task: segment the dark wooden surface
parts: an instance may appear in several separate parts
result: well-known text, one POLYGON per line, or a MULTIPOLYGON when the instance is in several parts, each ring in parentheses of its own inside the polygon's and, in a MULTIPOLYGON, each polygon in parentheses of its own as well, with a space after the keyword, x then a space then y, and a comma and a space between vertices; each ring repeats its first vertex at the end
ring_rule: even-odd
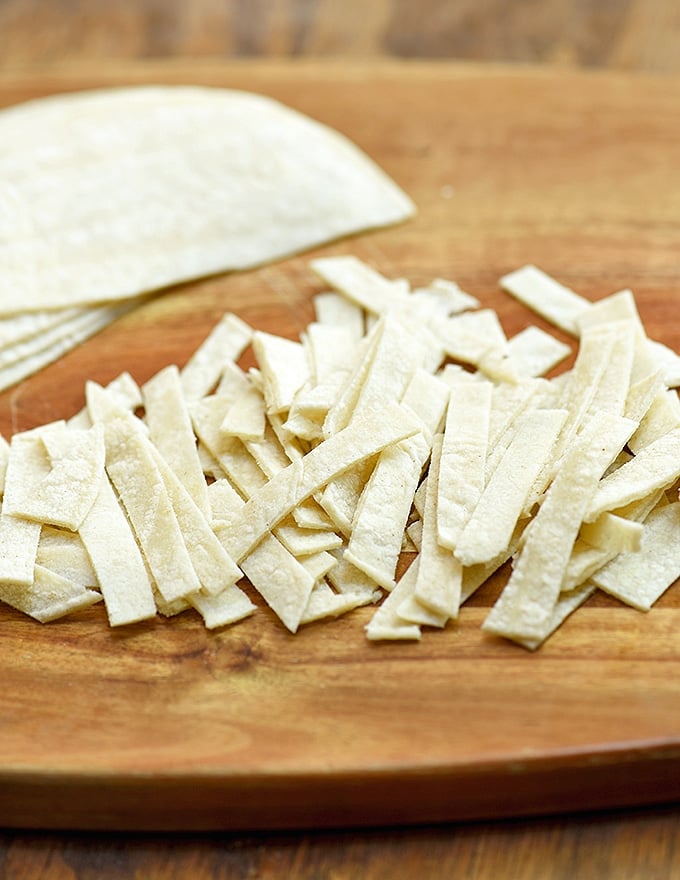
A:
POLYGON ((430 880, 500 880, 506 878, 526 880, 672 880, 680 875, 680 828, 677 811, 668 807, 649 810, 509 821, 381 830, 252 834, 161 835, 69 834, 0 832, 0 877, 15 880, 193 880, 391 880, 395 878, 426 878, 430 880))
MULTIPOLYGON (((190 56, 335 56, 352 59, 392 56, 545 62, 562 69, 574 66, 660 72, 680 71, 680 7, 672 0, 591 0, 573 4, 552 0, 542 3, 467 0, 457 4, 436 0, 418 4, 388 0, 336 3, 331 0, 252 2, 125 0, 119 3, 35 0, 0 0, 0 71, 49 68, 53 63, 96 62, 109 59, 190 56)), ((120 880, 131 877, 158 880, 174 878, 323 878, 462 877, 480 880, 510 876, 519 880, 614 878, 625 880, 671 880, 680 875, 680 805, 619 812, 614 811, 508 821, 363 831, 198 835, 120 835, 10 831, 0 832, 0 877, 15 880, 120 880)))

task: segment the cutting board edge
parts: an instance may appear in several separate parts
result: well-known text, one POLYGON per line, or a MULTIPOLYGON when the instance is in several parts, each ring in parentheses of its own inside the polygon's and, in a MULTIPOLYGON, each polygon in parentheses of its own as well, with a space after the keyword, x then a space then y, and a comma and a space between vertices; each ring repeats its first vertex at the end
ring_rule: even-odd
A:
POLYGON ((537 758, 346 772, 227 774, 57 774, 0 770, 0 827, 125 831, 226 831, 385 826, 492 819, 643 806, 680 801, 680 739, 645 746, 641 743, 600 751, 588 749, 537 758))

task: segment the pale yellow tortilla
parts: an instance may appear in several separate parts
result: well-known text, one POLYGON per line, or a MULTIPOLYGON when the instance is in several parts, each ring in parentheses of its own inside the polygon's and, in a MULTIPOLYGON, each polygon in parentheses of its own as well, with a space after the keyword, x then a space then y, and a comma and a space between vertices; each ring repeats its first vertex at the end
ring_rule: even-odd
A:
POLYGON ((253 267, 357 231, 402 221, 414 213, 412 201, 355 145, 338 133, 266 97, 237 91, 183 86, 153 86, 101 91, 40 99, 0 113, 0 174, 4 207, 0 222, 0 315, 23 310, 48 309, 118 300, 217 272, 253 267))

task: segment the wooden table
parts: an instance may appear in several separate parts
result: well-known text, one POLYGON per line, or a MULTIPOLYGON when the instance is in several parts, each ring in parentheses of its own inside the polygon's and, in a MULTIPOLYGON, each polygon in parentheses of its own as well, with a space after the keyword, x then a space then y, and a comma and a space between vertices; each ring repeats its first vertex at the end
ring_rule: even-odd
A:
POLYGON ((247 0, 169 0, 122 0, 113 4, 90 0, 75 3, 64 0, 3 0, 0 4, 0 69, 55 62, 64 59, 97 62, 107 58, 250 57, 430 58, 545 63, 559 66, 673 72, 680 72, 677 4, 672 0, 619 0, 615 2, 543 0, 538 13, 534 4, 501 0, 463 0, 455 3, 444 0, 342 0, 272 0, 266 3, 247 0))
MULTIPOLYGON (((662 805, 628 810, 417 827, 354 830, 143 835, 10 830, 0 833, 0 875, 12 878, 102 878, 191 876, 196 879, 237 876, 309 878, 378 878, 402 876, 488 878, 511 876, 521 879, 615 877, 625 880, 666 880, 680 873, 680 807, 662 805)), ((214 35, 220 30, 202 25, 198 13, 179 21, 177 11, 164 13, 161 22, 131 4, 116 4, 116 14, 107 21, 102 14, 77 27, 54 21, 49 5, 31 4, 37 18, 31 28, 13 4, 0 4, 0 47, 9 46, 1 64, 30 65, 35 84, 56 83, 44 58, 65 56, 84 63, 110 51, 135 57, 191 51, 195 54, 285 54, 295 50, 309 54, 335 52, 368 56, 373 50, 386 51, 388 12, 398 10, 401 4, 375 3, 362 41, 348 33, 333 19, 332 4, 318 3, 305 31, 301 4, 294 4, 299 35, 272 23, 273 11, 263 17, 265 28, 254 33, 246 15, 229 42, 214 35), (112 38, 111 23, 122 37, 118 43, 112 38)), ((608 30, 611 21, 598 19, 592 33, 583 21, 570 17, 571 27, 558 38, 555 23, 561 21, 556 9, 542 27, 544 52, 535 50, 539 39, 522 41, 528 25, 516 14, 513 48, 505 57, 638 68, 677 69, 677 55, 671 51, 671 6, 660 2, 628 5, 620 13, 618 30, 608 30), (587 50, 589 33, 601 34, 587 50)), ((452 41, 455 27, 450 23, 448 42, 433 25, 410 23, 402 10, 399 30, 390 45, 396 54, 457 55, 499 58, 499 41, 481 28, 468 46, 452 41)), ((677 289, 679 274, 671 261, 673 230, 669 230, 667 261, 645 266, 634 278, 626 276, 625 267, 617 281, 645 285, 645 277, 677 289)), ((605 87, 626 90, 627 80, 607 77, 573 81, 581 89, 605 87)), ((483 236, 478 239, 479 261, 499 259, 485 252, 483 236)), ((217 8, 211 6, 214 17, 234 13, 235 4, 217 8)), ((569 274, 569 254, 557 268, 569 274)), ((177 78, 193 69, 178 67, 172 75, 177 78)), ((626 263, 631 272, 636 269, 635 254, 626 263)), ((648 290, 652 300, 656 295, 653 283, 648 290)), ((358 17, 349 15, 348 30, 358 17)), ((133 76, 148 76, 135 67, 133 76)), ((492 284, 492 269, 483 283, 492 284)), ((509 246, 507 260, 517 256, 509 246)), ((463 68, 458 76, 475 75, 463 68)))

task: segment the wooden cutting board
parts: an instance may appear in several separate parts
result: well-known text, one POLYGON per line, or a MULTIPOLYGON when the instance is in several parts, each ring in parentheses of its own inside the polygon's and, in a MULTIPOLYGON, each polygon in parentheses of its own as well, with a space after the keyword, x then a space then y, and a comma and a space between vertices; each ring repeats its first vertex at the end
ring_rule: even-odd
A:
MULTIPOLYGON (((289 635, 266 609, 232 628, 208 633, 192 614, 111 632, 100 607, 44 627, 4 607, 0 613, 0 824, 10 826, 157 829, 196 829, 416 822, 647 803, 680 797, 680 590, 672 588, 648 616, 603 597, 590 600, 536 655, 482 633, 479 627, 497 587, 485 588, 444 632, 427 632, 420 644, 368 644, 363 635, 369 609, 289 635)), ((0 85, 0 105, 58 91, 145 82, 201 83, 263 91, 348 134, 415 198, 420 215, 402 226, 343 241, 315 253, 355 253, 386 273, 419 283, 450 277, 499 313, 509 334, 536 320, 497 289, 500 275, 531 261, 591 299, 631 286, 651 336, 680 349, 680 148, 680 80, 449 65, 183 64, 62 70, 6 75, 0 85)), ((141 383, 162 365, 184 362, 224 310, 232 310, 257 327, 294 336, 311 317, 310 296, 320 288, 302 256, 250 273, 215 278, 177 288, 122 320, 48 369, 0 397, 0 429, 6 434, 73 413, 82 405, 85 379, 107 382, 125 368, 141 383)))

